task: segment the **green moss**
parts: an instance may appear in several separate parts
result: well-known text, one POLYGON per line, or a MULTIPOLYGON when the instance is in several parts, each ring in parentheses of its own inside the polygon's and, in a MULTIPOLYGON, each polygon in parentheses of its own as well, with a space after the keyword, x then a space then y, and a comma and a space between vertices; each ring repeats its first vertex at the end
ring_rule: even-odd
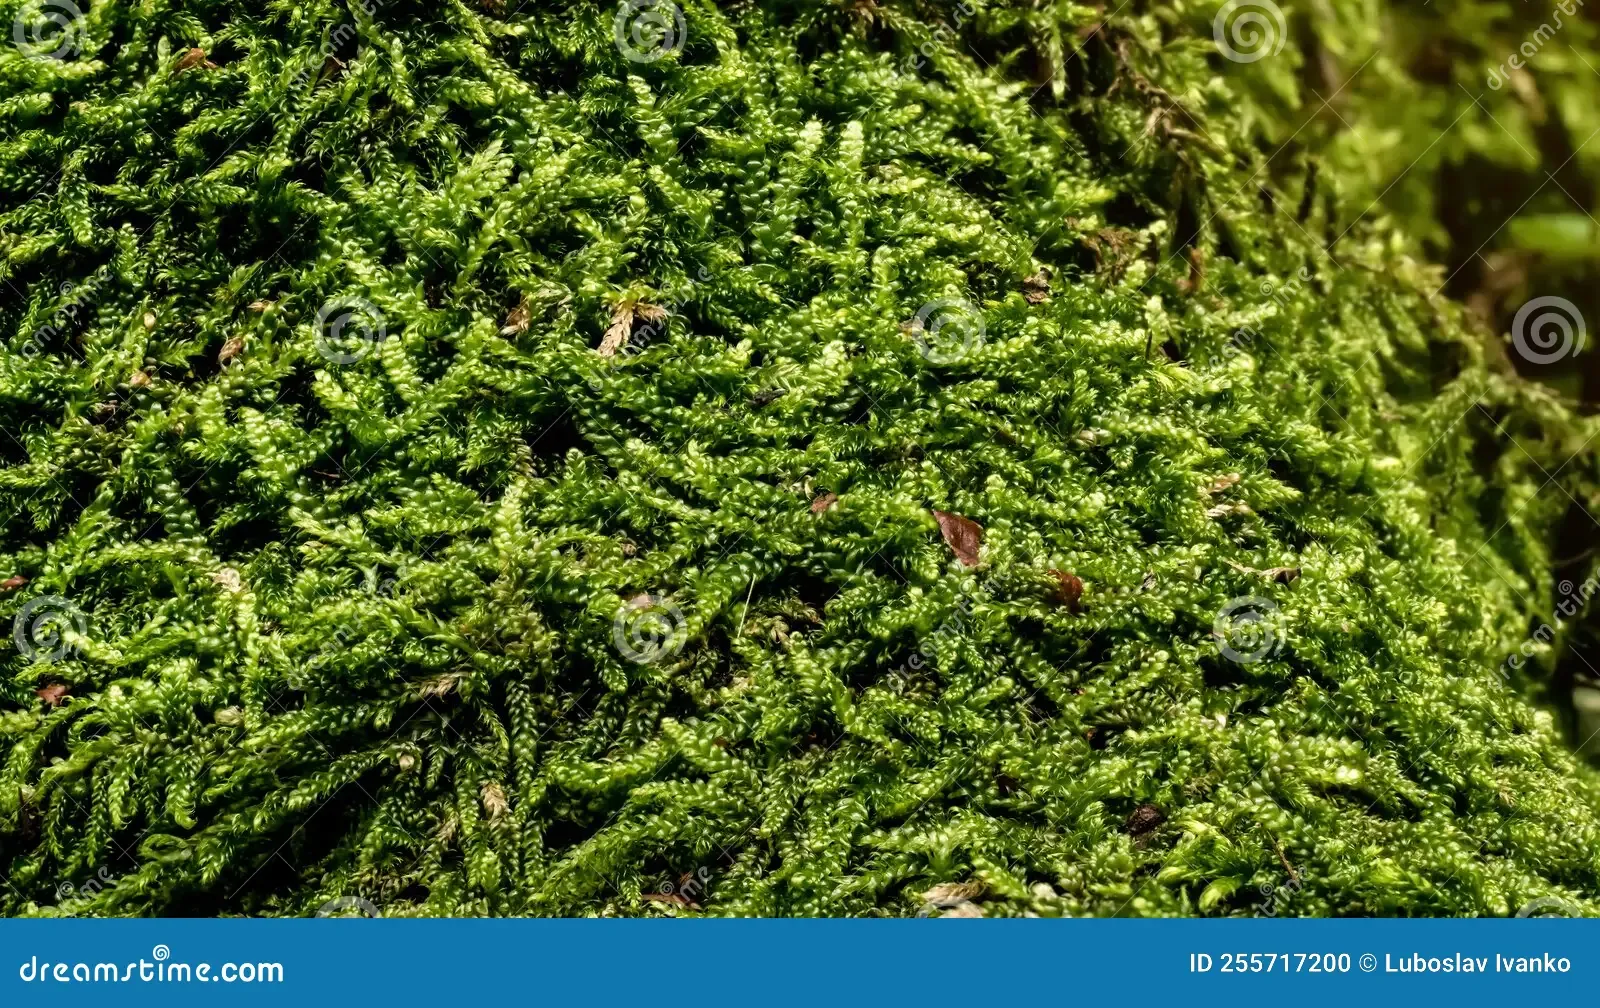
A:
POLYGON ((7 660, 0 829, 9 913, 307 913, 337 897, 367 898, 391 914, 705 913, 907 914, 936 883, 979 881, 987 913, 1509 913, 1538 896, 1592 904, 1600 790, 1500 661, 1527 638, 1530 592, 1548 592, 1550 483, 1593 430, 1550 396, 1498 369, 1395 235, 1359 227, 1328 248, 1291 224, 1297 194, 1273 185, 1208 40, 1139 14, 1101 27, 1086 7, 982 13, 890 3, 684 4, 683 51, 633 62, 614 39, 615 7, 272 4, 95 4, 64 61, 0 52, 0 251, 4 252, 0 565, 28 580, 0 600, 25 645, 7 660), (982 527, 978 564, 957 558, 960 524, 982 527), (646 900, 688 874, 690 898, 646 900))

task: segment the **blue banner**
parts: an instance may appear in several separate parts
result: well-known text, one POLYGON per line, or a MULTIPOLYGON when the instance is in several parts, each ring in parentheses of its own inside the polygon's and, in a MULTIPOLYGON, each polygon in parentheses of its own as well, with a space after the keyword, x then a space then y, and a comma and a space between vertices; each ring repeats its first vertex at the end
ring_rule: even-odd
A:
POLYGON ((1405 1002, 1442 997, 1474 1003, 1548 995, 1587 997, 1595 990, 1600 921, 1529 918, 1485 921, 1431 920, 903 920, 867 921, 639 920, 0 920, 0 1005, 11 1006, 67 1004, 126 1005, 377 1003, 450 1007, 460 998, 500 997, 523 1003, 570 1005, 772 1005, 823 1008, 908 1005, 1069 1004, 1102 997, 1119 1006, 1175 997, 1188 1007, 1290 995, 1301 1005, 1405 1002))

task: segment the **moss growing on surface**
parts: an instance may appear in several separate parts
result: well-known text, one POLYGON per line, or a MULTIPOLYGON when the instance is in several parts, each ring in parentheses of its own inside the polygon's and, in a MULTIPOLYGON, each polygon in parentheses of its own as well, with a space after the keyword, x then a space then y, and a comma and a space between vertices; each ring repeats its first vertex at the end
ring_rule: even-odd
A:
POLYGON ((18 627, 6 666, 0 820, 7 913, 307 913, 344 897, 400 914, 910 914, 932 902, 1003 914, 1509 914, 1536 898, 1595 905, 1600 785, 1527 698, 1536 684, 1502 666, 1552 587, 1549 524, 1594 477, 1590 423, 1505 370, 1398 237, 1362 226, 1326 246, 1295 219, 1303 195, 1271 182, 1207 31, 1169 13, 891 2, 640 5, 189 2, 102 3, 30 52, 0 52, 0 405, 8 433, 0 477, 0 614, 18 627))

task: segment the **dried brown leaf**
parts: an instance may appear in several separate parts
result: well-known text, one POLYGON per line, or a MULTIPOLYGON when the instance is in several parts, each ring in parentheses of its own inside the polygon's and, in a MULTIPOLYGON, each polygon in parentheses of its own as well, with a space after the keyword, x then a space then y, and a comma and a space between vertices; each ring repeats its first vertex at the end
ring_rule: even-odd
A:
POLYGON ((848 9, 860 20, 861 25, 869 26, 876 23, 880 14, 880 10, 877 0, 853 0, 848 9))
POLYGON ((492 821, 498 820, 510 811, 510 807, 504 791, 500 785, 492 780, 483 784, 480 790, 480 795, 483 806, 492 821))
POLYGON ((621 320, 614 319, 613 324, 607 329, 596 351, 603 357, 613 357, 625 346, 632 331, 632 314, 621 320))
POLYGON ((829 493, 825 493, 815 498, 811 504, 811 512, 813 515, 822 513, 832 508, 838 500, 837 494, 829 493))
POLYGON ((532 318, 532 307, 528 298, 524 295, 518 305, 509 313, 501 330, 501 335, 515 335, 523 333, 529 328, 532 318))
POLYGON ((1166 821, 1166 815, 1157 807, 1150 804, 1143 804, 1133 810, 1126 821, 1125 828, 1131 834, 1138 836, 1149 832, 1166 821))
POLYGON ((1049 300, 1051 292, 1049 270, 1041 270, 1023 281, 1023 292, 1025 300, 1031 304, 1037 305, 1049 300))
POLYGON ((964 566, 973 567, 979 565, 979 554, 982 536, 982 527, 972 520, 962 516, 934 509, 933 513, 939 525, 943 538, 964 566))
POLYGON ((1057 579, 1057 599, 1075 614, 1082 612, 1080 603, 1084 588, 1082 580, 1074 574, 1054 569, 1049 571, 1057 579))
POLYGON ((1214 518, 1223 517, 1230 514, 1248 515, 1254 513, 1252 508, 1247 504, 1241 502, 1232 504, 1223 504, 1207 509, 1205 513, 1207 517, 1214 518))
POLYGON ((11 591, 21 587, 27 584, 29 579, 25 576, 21 575, 13 575, 0 582, 0 591, 11 591))
POLYGON ((1225 475, 1214 480, 1206 486, 1204 493, 1214 496, 1223 492, 1239 483, 1242 477, 1236 473, 1225 475))
POLYGON ((225 342, 218 355, 219 366, 225 365, 232 359, 242 352, 244 344, 243 336, 232 336, 225 342))
POLYGON ((454 838, 459 828, 459 817, 455 811, 451 811, 443 818, 438 827, 435 834, 441 844, 448 846, 454 838))
POLYGON ((45 686, 35 691, 36 695, 52 707, 58 707, 70 693, 70 686, 62 683, 53 683, 45 686))
POLYGON ((1206 259, 1204 249, 1199 245, 1189 247, 1187 254, 1190 268, 1188 276, 1178 282, 1179 288, 1186 293, 1193 293, 1200 290, 1204 286, 1206 259))
POLYGON ((208 60, 205 50, 198 48, 190 48, 179 58, 174 68, 174 73, 180 73, 202 64, 207 68, 215 68, 217 65, 208 60))
POLYGON ((615 356, 627 343, 633 332, 636 322, 641 319, 649 323, 660 322, 668 317, 668 311, 663 307, 642 301, 632 296, 625 296, 614 305, 611 323, 597 349, 600 355, 607 357, 615 356))
POLYGON ((982 882, 973 881, 962 883, 940 883, 922 894, 923 900, 938 907, 952 907, 975 899, 983 893, 985 888, 982 882))
POLYGON ((982 919, 984 915, 982 908, 974 902, 963 902, 944 909, 940 915, 940 919, 982 919))
POLYGON ((426 699, 432 697, 444 697, 454 690, 463 676, 457 672, 443 675, 424 681, 420 684, 419 699, 426 699))

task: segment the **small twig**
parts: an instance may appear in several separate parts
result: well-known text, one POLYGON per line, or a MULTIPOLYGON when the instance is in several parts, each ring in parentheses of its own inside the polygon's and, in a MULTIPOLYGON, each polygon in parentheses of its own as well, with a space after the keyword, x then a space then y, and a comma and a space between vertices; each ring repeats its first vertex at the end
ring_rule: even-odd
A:
POLYGON ((1301 877, 1287 858, 1283 849, 1279 842, 1269 831, 1267 835, 1272 844, 1273 848, 1280 863, 1294 883, 1298 885, 1301 877))

